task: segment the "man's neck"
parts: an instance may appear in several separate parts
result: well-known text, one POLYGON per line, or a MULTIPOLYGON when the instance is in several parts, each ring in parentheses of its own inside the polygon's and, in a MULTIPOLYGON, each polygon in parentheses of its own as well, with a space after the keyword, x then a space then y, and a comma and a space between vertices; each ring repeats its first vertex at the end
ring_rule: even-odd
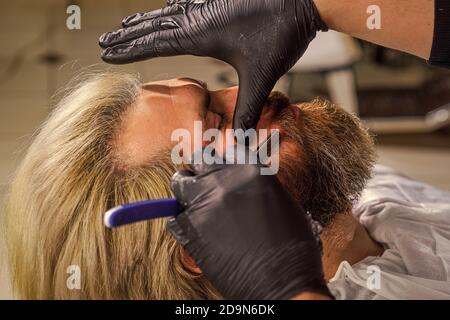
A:
POLYGON ((334 218, 330 225, 325 228, 321 236, 323 247, 323 255, 322 259, 324 270, 325 278, 328 282, 334 276, 341 262, 345 260, 351 264, 354 264, 369 256, 376 256, 382 254, 383 248, 381 245, 372 239, 364 227, 350 214, 337 214, 334 218))

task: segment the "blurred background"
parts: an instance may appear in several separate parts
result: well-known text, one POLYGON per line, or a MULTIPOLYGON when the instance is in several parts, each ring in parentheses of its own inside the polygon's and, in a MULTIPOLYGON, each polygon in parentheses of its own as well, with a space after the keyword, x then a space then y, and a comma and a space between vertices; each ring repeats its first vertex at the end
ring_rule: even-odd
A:
MULTIPOLYGON (((327 97, 346 109, 359 115, 376 136, 380 163, 394 167, 405 174, 443 189, 450 190, 450 107, 450 71, 430 67, 424 61, 398 52, 373 45, 330 31, 314 40, 304 58, 277 84, 277 89, 289 94, 293 101, 307 101, 317 96, 327 97)), ((102 33, 119 28, 122 18, 132 13, 152 10, 164 5, 164 0, 105 0, 87 1, 41 0, 37 1, 23 0, 2 0, 0 6, 0 102, 0 207, 2 206, 15 168, 28 144, 32 134, 45 118, 55 102, 52 96, 72 77, 91 68, 111 67, 101 63, 97 39, 102 33), (67 7, 74 4, 81 8, 81 30, 69 30, 66 25, 67 7)), ((138 73, 147 81, 158 80, 181 76, 188 76, 206 81, 212 90, 238 84, 233 68, 214 59, 187 57, 164 58, 113 68, 138 73)), ((0 272, 0 299, 11 298, 6 271, 3 267, 0 272)))

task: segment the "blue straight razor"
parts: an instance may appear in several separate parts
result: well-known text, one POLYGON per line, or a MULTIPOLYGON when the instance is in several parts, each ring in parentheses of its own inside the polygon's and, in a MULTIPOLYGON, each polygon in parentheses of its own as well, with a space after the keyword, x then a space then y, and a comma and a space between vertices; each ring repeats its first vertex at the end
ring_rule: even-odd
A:
MULTIPOLYGON (((107 211, 104 215, 104 224, 109 228, 116 228, 121 226, 143 221, 160 218, 174 217, 181 213, 183 210, 182 206, 173 198, 166 199, 161 199, 137 202, 123 205, 115 207, 107 211)), ((257 147, 256 153, 260 156, 264 150, 264 155, 273 154, 278 151, 278 143, 273 144, 271 141, 280 132, 274 132, 257 147)))
POLYGON ((109 228, 116 228, 125 225, 152 219, 177 216, 183 209, 177 201, 178 200, 170 198, 168 199, 162 199, 145 201, 132 203, 115 207, 107 211, 104 215, 104 224, 109 228))

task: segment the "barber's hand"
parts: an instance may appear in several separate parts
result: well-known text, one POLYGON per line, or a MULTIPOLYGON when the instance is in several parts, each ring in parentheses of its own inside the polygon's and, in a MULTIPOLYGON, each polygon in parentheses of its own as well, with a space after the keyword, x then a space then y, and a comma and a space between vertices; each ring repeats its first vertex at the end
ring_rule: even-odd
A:
POLYGON ((275 176, 264 176, 260 174, 261 167, 257 165, 193 165, 193 172, 184 171, 176 173, 172 180, 172 188, 178 201, 186 208, 183 212, 168 222, 168 229, 185 248, 217 290, 227 299, 289 299, 303 292, 318 293, 332 297, 324 281, 319 243, 312 232, 311 221, 283 188, 275 176))
POLYGON ((99 43, 105 49, 102 54, 102 59, 106 62, 116 64, 128 63, 161 56, 192 55, 213 57, 228 63, 237 70, 239 78, 239 92, 234 118, 234 128, 250 129, 256 126, 262 110, 263 105, 277 81, 283 75, 297 62, 319 30, 326 31, 327 27, 322 21, 312 0, 167 0, 168 5, 162 9, 142 14, 136 14, 127 18, 123 22, 124 29, 102 35, 99 43))

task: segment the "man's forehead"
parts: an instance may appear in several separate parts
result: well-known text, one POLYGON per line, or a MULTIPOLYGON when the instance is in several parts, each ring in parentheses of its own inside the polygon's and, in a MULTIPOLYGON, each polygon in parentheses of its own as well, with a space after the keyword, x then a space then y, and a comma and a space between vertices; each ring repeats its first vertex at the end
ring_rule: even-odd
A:
POLYGON ((204 81, 188 77, 181 77, 177 78, 160 80, 155 81, 147 82, 142 85, 143 87, 160 86, 168 87, 175 86, 192 85, 199 86, 204 89, 207 89, 207 85, 204 81))
POLYGON ((167 85, 155 83, 156 82, 149 82, 142 85, 142 95, 144 99, 147 98, 166 98, 170 96, 171 94, 171 87, 167 85))

